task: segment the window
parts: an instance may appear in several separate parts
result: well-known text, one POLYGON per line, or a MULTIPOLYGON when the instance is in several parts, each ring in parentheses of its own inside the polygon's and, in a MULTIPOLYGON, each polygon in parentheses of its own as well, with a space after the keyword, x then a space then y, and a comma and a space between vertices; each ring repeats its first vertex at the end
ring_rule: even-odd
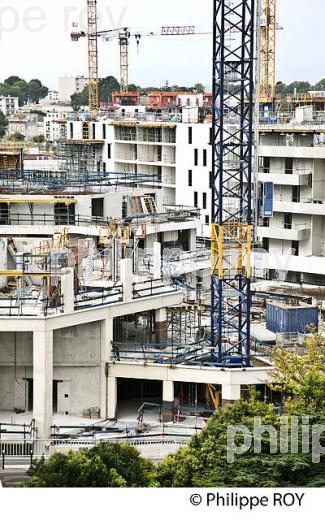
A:
POLYGON ((103 162, 103 172, 106 172, 106 164, 107 163, 103 162))
POLYGON ((104 123, 102 127, 102 132, 103 138, 105 141, 106 137, 106 126, 104 123))
POLYGON ((194 207, 198 207, 198 192, 195 191, 194 194, 194 207))
POLYGON ((95 140, 96 138, 96 125, 97 124, 93 123, 92 128, 92 139, 95 140))
POLYGON ((194 149, 194 165, 197 166, 198 166, 198 149, 194 149))
POLYGON ((269 173, 270 171, 270 157, 263 157, 262 160, 262 172, 265 173, 269 173))
POLYGON ((188 144, 192 144, 193 140, 193 131, 192 127, 188 127, 188 144))
POLYGON ((203 151, 203 166, 206 167, 207 165, 207 151, 205 148, 203 151))
POLYGON ((292 186, 292 202, 300 202, 300 186, 292 186))
POLYGON ((107 153, 108 159, 111 159, 111 144, 108 144, 107 147, 107 153))
POLYGON ((192 186, 192 170, 188 170, 188 186, 192 186))
POLYGON ((212 131, 212 127, 210 127, 209 130, 209 144, 212 145, 213 134, 212 131))
POLYGON ((74 136, 74 132, 73 123, 70 123, 70 137, 72 140, 74 136))
POLYGON ((213 183, 213 175, 211 170, 209 173, 209 189, 212 189, 213 183))
POLYGON ((207 208, 207 195, 208 194, 204 193, 202 195, 202 208, 205 209, 207 208))
POLYGON ((265 237, 262 240, 262 245, 263 249, 267 252, 269 252, 269 238, 265 237))
POLYGON ((293 159, 291 158, 286 158, 285 161, 285 174, 292 174, 293 172, 293 159))
POLYGON ((293 255, 295 256, 299 256, 299 242, 297 241, 292 241, 291 246, 293 251, 293 255))
POLYGON ((205 215, 205 224, 208 225, 210 224, 210 220, 209 215, 205 215))
POLYGON ((292 229, 292 213, 285 213, 284 216, 284 228, 287 229, 292 229))

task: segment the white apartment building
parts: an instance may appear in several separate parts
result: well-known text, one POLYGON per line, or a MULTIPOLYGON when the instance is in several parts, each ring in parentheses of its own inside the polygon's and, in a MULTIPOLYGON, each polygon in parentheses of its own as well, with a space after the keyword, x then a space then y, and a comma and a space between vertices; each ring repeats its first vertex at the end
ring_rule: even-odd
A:
POLYGON ((71 96, 76 93, 81 93, 84 89, 87 84, 88 80, 83 76, 77 76, 75 77, 71 76, 59 77, 59 100, 64 101, 70 101, 71 96))
POLYGON ((325 285, 325 119, 316 121, 311 115, 310 108, 302 108, 297 109, 294 119, 262 126, 260 132, 258 171, 260 217, 257 229, 257 235, 266 251, 265 266, 271 279, 276 277, 279 270, 286 273, 286 281, 325 285))
POLYGON ((104 119, 99 122, 87 123, 80 121, 68 121, 67 138, 76 140, 85 139, 102 140, 106 143, 103 148, 102 167, 104 171, 136 174, 137 173, 152 175, 158 174, 161 179, 163 191, 163 201, 165 205, 177 205, 201 209, 201 235, 210 236, 211 186, 211 148, 210 144, 211 123, 183 123, 164 116, 160 118, 147 114, 132 113, 118 114, 116 120, 104 119))
POLYGON ((0 109, 5 116, 8 117, 18 111, 19 107, 19 98, 17 97, 5 96, 0 96, 0 109))

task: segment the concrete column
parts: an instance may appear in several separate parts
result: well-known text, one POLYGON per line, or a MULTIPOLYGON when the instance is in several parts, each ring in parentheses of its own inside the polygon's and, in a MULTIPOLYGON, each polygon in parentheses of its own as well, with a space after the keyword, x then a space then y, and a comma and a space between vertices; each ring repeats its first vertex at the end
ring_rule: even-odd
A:
POLYGON ((36 421, 37 433, 38 438, 48 438, 51 434, 53 405, 53 331, 35 331, 33 334, 33 417, 36 421))
POLYGON ((158 343, 162 343, 166 342, 167 334, 167 313, 166 308, 163 308, 155 310, 155 342, 158 343))
POLYGON ((70 313, 74 311, 74 269, 70 267, 71 268, 67 268, 65 274, 61 278, 61 293, 63 297, 64 309, 64 313, 70 313))
POLYGON ((107 415, 108 419, 113 419, 116 417, 117 399, 117 378, 109 376, 107 379, 107 400, 108 398, 107 415))
POLYGON ((197 230, 196 228, 194 229, 189 230, 189 250, 191 251, 195 251, 196 249, 196 244, 197 230))
POLYGON ((166 380, 168 381, 163 381, 163 388, 162 417, 162 421, 165 422, 172 422, 173 418, 174 396, 174 381, 170 381, 166 380))
POLYGON ((123 301, 126 302, 131 301, 133 296, 133 288, 132 284, 134 279, 133 272, 132 259, 122 259, 120 266, 120 280, 123 285, 123 289, 124 295, 123 301))
POLYGON ((222 406, 226 406, 230 404, 233 404, 233 402, 240 399, 241 395, 241 385, 239 384, 223 384, 222 387, 222 406))
POLYGON ((100 370, 101 392, 100 406, 101 414, 101 419, 107 419, 108 387, 107 382, 107 364, 111 358, 113 334, 113 319, 106 319, 101 321, 100 337, 101 347, 101 363, 100 370))
POLYGON ((154 279, 160 279, 161 277, 162 260, 161 255, 161 244, 158 242, 154 242, 153 247, 153 273, 154 279))

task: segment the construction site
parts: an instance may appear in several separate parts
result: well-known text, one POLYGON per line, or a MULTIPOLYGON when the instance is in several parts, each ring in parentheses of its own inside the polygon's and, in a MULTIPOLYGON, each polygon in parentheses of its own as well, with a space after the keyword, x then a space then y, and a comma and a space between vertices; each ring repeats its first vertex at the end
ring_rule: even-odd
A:
MULTIPOLYGON (((84 36, 88 42, 89 75, 88 79, 89 103, 86 119, 82 113, 66 122, 66 137, 59 138, 57 168, 27 169, 26 144, 0 142, 0 451, 7 457, 47 456, 57 450, 76 449, 104 440, 118 442, 123 440, 139 446, 140 451, 156 461, 186 442, 192 435, 203 428, 215 409, 249 396, 253 387, 258 389, 262 400, 281 408, 281 394, 270 391, 266 383, 272 379, 272 349, 280 344, 289 348, 302 343, 309 332, 323 329, 324 271, 324 254, 315 249, 323 232, 325 214, 321 204, 314 200, 292 209, 292 213, 311 215, 309 222, 287 216, 289 209, 276 206, 277 186, 311 188, 308 176, 317 176, 316 190, 325 183, 325 154, 319 143, 304 159, 315 162, 302 168, 299 150, 289 165, 287 156, 271 149, 279 134, 310 131, 314 136, 325 132, 319 120, 288 122, 266 117, 276 112, 275 69, 276 0, 261 0, 256 11, 253 0, 214 0, 213 22, 209 32, 213 46, 212 113, 199 122, 198 107, 175 106, 174 96, 163 93, 150 93, 150 110, 133 110, 139 103, 139 94, 128 92, 128 48, 131 37, 139 44, 142 35, 127 29, 97 30, 97 1, 87 0, 88 32, 75 30, 71 36, 75 42, 84 36), (121 56, 121 90, 114 95, 113 104, 122 108, 101 110, 98 95, 98 41, 99 37, 118 38, 121 56), (277 225, 282 210, 286 222, 277 225), (260 67, 255 78, 255 57, 260 67), (305 269, 305 278, 296 279, 305 269)), ((163 27, 163 34, 184 36, 196 33, 194 25, 181 28, 163 27)))

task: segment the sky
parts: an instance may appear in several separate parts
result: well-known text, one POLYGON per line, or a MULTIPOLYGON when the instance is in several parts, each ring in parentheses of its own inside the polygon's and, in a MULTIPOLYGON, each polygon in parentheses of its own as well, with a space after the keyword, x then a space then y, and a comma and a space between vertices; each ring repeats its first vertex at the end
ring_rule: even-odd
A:
MULTIPOLYGON (((86 20, 86 0, 0 0, 0 81, 11 75, 18 75, 25 79, 39 78, 51 89, 58 89, 58 76, 87 74, 87 48, 85 39, 71 43, 70 36, 73 23, 78 23, 80 29, 84 29, 86 20)), ((130 44, 130 59, 129 82, 145 86, 161 86, 166 83, 190 86, 200 82, 209 87, 211 82, 211 34, 193 37, 163 37, 157 38, 143 37, 138 52, 134 40, 130 44)), ((313 82, 325 77, 324 55, 325 51, 325 0, 278 0, 278 23, 283 29, 278 32, 277 51, 277 79, 287 83, 298 79, 313 82)), ((98 0, 99 26, 100 30, 126 26, 145 34, 151 31, 159 33, 162 25, 195 25, 198 31, 211 31, 213 0, 165 0, 158 2, 151 0, 98 0)), ((99 40, 99 63, 101 76, 111 75, 119 77, 119 53, 117 40, 106 42, 99 40)))

